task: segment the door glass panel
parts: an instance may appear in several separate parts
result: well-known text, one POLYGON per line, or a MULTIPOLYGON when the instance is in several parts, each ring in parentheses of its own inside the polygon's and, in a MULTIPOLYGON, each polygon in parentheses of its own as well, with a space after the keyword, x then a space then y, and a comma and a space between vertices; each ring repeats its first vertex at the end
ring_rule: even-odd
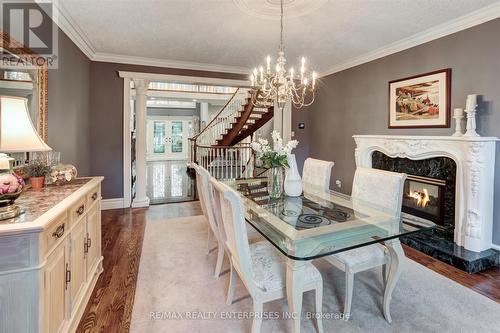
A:
POLYGON ((172 121, 171 125, 172 133, 172 144, 171 149, 172 153, 181 153, 183 150, 183 125, 182 121, 172 121))
POLYGON ((165 153, 165 130, 166 130, 165 126, 165 122, 161 121, 154 121, 154 130, 153 145, 153 149, 154 153, 165 153))

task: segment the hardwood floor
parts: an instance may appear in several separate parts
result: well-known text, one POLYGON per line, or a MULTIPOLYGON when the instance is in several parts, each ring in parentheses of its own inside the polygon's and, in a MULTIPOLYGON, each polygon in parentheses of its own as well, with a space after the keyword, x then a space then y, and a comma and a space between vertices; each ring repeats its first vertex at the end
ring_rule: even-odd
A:
POLYGON ((183 203, 156 206, 152 206, 148 209, 125 209, 102 211, 102 253, 104 257, 104 271, 99 278, 95 288, 76 332, 102 332, 113 333, 118 332, 123 333, 129 330, 136 285, 145 227, 148 220, 161 219, 198 215, 202 214, 199 202, 187 202, 183 203))
MULTIPOLYGON (((102 211, 102 250, 104 258, 104 271, 99 279, 77 330, 78 333, 87 332, 125 333, 129 330, 143 240, 145 227, 148 220, 171 218, 198 215, 202 214, 199 202, 187 202, 166 205, 152 206, 148 209, 127 209, 102 211)), ((500 268, 491 269, 481 273, 470 275, 413 249, 403 245, 407 257, 495 301, 500 303, 500 268)))
POLYGON ((448 278, 485 296, 499 303, 500 303, 500 266, 486 270, 482 272, 474 274, 469 274, 454 267, 418 251, 405 245, 403 245, 404 250, 407 257, 432 270, 448 278))

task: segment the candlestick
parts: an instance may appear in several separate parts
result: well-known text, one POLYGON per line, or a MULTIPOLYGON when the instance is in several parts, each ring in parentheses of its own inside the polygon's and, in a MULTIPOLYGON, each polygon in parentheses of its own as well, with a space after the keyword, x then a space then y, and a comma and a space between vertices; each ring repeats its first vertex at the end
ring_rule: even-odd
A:
POLYGON ((463 109, 461 108, 455 108, 454 111, 454 116, 459 116, 463 117, 464 115, 463 109))
POLYGON ((453 118, 455 119, 455 124, 456 130, 454 134, 452 136, 458 137, 459 136, 463 136, 462 129, 462 120, 464 117, 463 109, 461 108, 455 108, 454 110, 454 114, 453 118))
POLYGON ((466 103, 466 110, 471 110, 476 108, 477 104, 477 95, 475 94, 471 94, 467 96, 466 103))
POLYGON ((467 119, 466 132, 463 136, 470 137, 476 137, 480 135, 476 132, 476 115, 477 99, 477 95, 473 94, 467 96, 466 107, 467 119))

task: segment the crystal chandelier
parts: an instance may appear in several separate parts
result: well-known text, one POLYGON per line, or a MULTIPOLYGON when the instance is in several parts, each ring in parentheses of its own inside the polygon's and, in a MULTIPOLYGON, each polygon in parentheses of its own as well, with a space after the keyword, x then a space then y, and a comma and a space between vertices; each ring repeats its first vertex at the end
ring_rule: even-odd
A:
POLYGON ((284 55, 283 34, 283 0, 281 0, 280 35, 280 44, 275 71, 271 71, 271 57, 267 55, 267 59, 266 69, 262 66, 254 68, 253 72, 250 77, 252 88, 260 91, 253 103, 256 106, 263 106, 270 103, 277 103, 278 107, 282 110, 289 99, 295 107, 300 108, 311 105, 314 101, 314 96, 317 76, 316 72, 311 73, 306 72, 305 64, 306 60, 303 56, 301 60, 300 70, 297 74, 292 66, 288 72, 285 66, 286 60, 284 55))

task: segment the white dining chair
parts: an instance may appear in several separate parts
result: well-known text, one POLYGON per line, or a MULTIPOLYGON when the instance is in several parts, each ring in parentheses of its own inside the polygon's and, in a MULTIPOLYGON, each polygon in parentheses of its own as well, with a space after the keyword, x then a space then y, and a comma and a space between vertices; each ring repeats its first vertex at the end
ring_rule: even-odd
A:
MULTIPOLYGON (((215 190, 219 192, 221 211, 227 242, 227 247, 231 255, 231 271, 227 303, 232 304, 236 279, 236 275, 238 275, 253 299, 253 311, 259 315, 254 316, 252 327, 252 333, 260 332, 262 321, 263 304, 270 301, 284 298, 286 294, 286 283, 285 279, 286 265, 285 259, 269 242, 265 241, 250 244, 248 241, 244 205, 242 200, 234 190, 219 182, 211 180, 215 190)), ((315 310, 318 314, 317 325, 318 332, 323 332, 322 322, 321 318, 323 285, 321 274, 312 264, 308 263, 305 269, 303 291, 315 290, 315 310)))
POLYGON ((315 159, 311 158, 307 158, 304 163, 302 180, 303 178, 303 189, 304 193, 324 193, 329 191, 330 179, 331 175, 331 171, 334 165, 334 162, 315 159))
MULTIPOLYGON (((406 174, 390 172, 376 169, 359 167, 356 170, 354 178, 351 196, 354 204, 356 201, 368 204, 373 208, 380 210, 397 218, 401 215, 401 211, 404 185, 406 174)), ((325 257, 326 261, 345 272, 345 290, 344 311, 345 319, 350 318, 353 294, 354 278, 354 274, 363 271, 382 266, 382 276, 384 287, 385 288, 387 280, 387 266, 389 259, 385 246, 378 243, 371 245, 362 247, 342 252, 325 257)))
POLYGON ((203 212, 207 220, 209 226, 208 230, 207 249, 207 253, 210 253, 211 247, 215 238, 217 245, 217 259, 214 276, 218 278, 220 274, 224 257, 225 247, 221 239, 213 204, 211 185, 209 181, 210 176, 207 170, 200 166, 196 165, 194 166, 196 173, 196 181, 198 193, 203 212))

